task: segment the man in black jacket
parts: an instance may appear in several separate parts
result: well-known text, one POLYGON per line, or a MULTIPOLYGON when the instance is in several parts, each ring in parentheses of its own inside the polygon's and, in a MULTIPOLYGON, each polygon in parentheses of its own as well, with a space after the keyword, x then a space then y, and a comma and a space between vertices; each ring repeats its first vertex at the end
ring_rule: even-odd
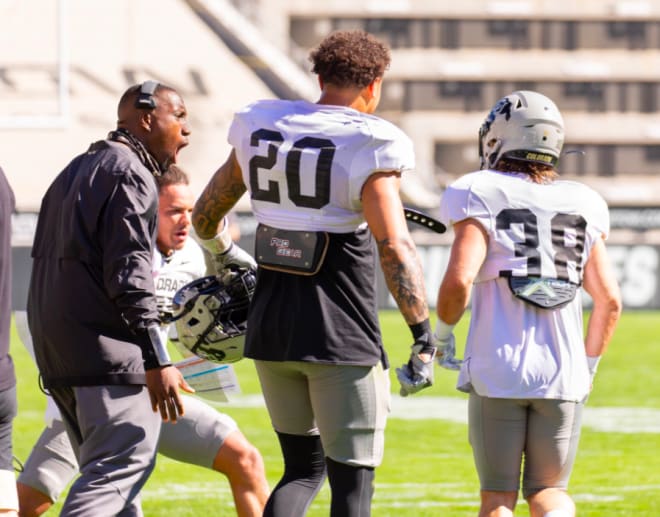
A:
POLYGON ((12 277, 11 246, 11 215, 14 210, 15 201, 13 192, 1 167, 0 170, 0 515, 17 515, 18 503, 15 486, 15 480, 12 462, 12 424, 17 411, 15 370, 9 352, 10 336, 12 277))
POLYGON ((175 90, 152 80, 129 88, 119 101, 117 130, 110 133, 107 139, 93 143, 87 151, 73 159, 52 183, 42 201, 32 253, 34 259, 28 301, 28 318, 43 386, 51 394, 59 408, 78 459, 81 475, 72 485, 61 515, 97 516, 99 507, 109 515, 141 515, 139 492, 153 469, 160 424, 155 412, 160 411, 162 419, 175 421, 184 412, 179 390, 192 391, 171 363, 160 332, 154 285, 152 259, 157 227, 158 192, 154 177, 175 161, 179 150, 188 143, 189 130, 184 102, 175 90))

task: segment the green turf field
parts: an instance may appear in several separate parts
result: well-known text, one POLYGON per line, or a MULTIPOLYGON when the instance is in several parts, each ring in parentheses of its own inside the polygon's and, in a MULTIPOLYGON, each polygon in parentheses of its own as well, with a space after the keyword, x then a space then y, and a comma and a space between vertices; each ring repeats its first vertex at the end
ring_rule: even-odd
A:
MULTIPOLYGON (((660 391, 657 372, 660 367, 660 312, 630 312, 625 313, 607 355, 601 362, 594 389, 587 407, 579 453, 569 489, 576 502, 579 516, 660 516, 660 391)), ((393 414, 388 423, 384 464, 377 470, 373 515, 404 517, 437 516, 453 517, 475 515, 478 508, 478 485, 466 436, 464 396, 454 389, 456 373, 436 369, 436 385, 420 394, 406 399, 393 398, 393 414)), ((143 492, 143 507, 147 516, 212 516, 235 515, 227 481, 216 473, 172 461, 161 456, 155 471, 143 492)), ((258 400, 259 388, 251 362, 246 360, 235 364, 244 397, 238 405, 218 406, 237 420, 244 433, 262 451, 271 487, 278 481, 282 468, 278 445, 263 406, 248 407, 247 401, 258 400)), ((44 398, 38 389, 35 366, 14 335, 12 350, 18 373, 19 414, 15 422, 14 447, 16 456, 24 460, 43 426, 44 398)), ((385 341, 394 367, 407 358, 410 333, 398 313, 388 312, 381 315, 385 341)), ((329 493, 326 485, 309 511, 310 516, 328 516, 329 493)), ((466 325, 464 320, 457 328, 458 342, 464 339, 466 325)), ((521 502, 515 515, 527 515, 526 503, 521 502)), ((56 506, 46 515, 57 515, 60 506, 56 506)), ((396 381, 392 371, 393 392, 396 381)))

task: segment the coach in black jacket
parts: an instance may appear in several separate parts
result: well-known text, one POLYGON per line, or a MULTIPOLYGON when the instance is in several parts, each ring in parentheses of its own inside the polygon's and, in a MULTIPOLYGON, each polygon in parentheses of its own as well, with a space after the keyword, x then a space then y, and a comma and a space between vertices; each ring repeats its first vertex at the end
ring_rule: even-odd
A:
POLYGON ((152 255, 156 238, 158 193, 154 177, 176 160, 177 152, 189 142, 186 106, 177 92, 164 85, 149 81, 129 88, 119 101, 117 129, 73 160, 52 183, 42 201, 32 253, 34 259, 28 301, 28 318, 43 384, 58 404, 78 458, 81 474, 70 490, 61 515, 97 516, 100 508, 106 515, 141 515, 138 493, 153 469, 160 422, 155 412, 159 410, 163 420, 175 420, 184 410, 178 389, 190 390, 177 369, 172 367, 159 331, 152 268, 152 255))

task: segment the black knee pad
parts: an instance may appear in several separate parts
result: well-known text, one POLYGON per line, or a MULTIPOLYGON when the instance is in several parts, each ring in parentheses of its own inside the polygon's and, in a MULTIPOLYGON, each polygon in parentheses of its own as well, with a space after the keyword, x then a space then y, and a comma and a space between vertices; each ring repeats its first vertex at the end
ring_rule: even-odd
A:
POLYGON ((353 466, 337 462, 330 458, 326 458, 327 471, 332 494, 330 517, 368 517, 371 513, 371 502, 373 497, 375 473, 374 468, 353 466))
POLYGON ((285 471, 285 475, 288 473, 306 477, 311 477, 324 479, 325 475, 325 460, 320 438, 319 436, 303 436, 277 433, 283 455, 285 471))
POLYGON ((315 496, 320 489, 325 479, 326 469, 324 455, 319 436, 302 436, 286 434, 277 432, 284 461, 284 474, 271 494, 264 510, 264 517, 288 515, 304 515, 315 496))

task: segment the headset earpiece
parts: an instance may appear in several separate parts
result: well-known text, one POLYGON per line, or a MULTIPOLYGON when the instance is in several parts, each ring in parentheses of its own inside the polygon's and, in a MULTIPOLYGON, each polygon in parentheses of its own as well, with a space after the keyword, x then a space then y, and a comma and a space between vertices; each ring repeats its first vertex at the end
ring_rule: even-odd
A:
POLYGON ((136 108, 141 109, 145 109, 150 110, 156 108, 156 102, 154 97, 154 93, 159 84, 157 81, 149 80, 141 84, 140 91, 135 103, 136 108))

